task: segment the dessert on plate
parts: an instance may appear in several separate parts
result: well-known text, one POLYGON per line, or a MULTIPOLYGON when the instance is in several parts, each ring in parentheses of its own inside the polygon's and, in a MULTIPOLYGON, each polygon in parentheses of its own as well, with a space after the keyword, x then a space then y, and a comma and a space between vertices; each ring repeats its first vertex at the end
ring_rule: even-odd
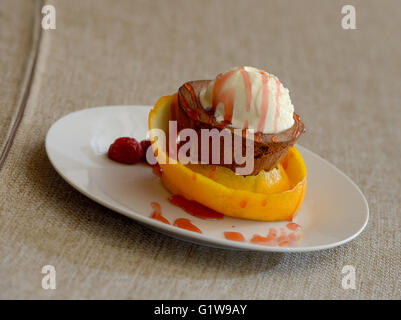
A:
POLYGON ((226 71, 212 80, 189 81, 179 88, 177 93, 159 99, 149 115, 149 125, 152 147, 162 171, 161 180, 166 188, 172 193, 197 202, 222 214, 239 218, 268 221, 291 220, 296 214, 302 203, 306 188, 306 167, 300 154, 294 145, 304 131, 304 125, 294 110, 288 91, 274 75, 251 67, 241 66, 226 71), (155 129, 166 133, 165 143, 154 134, 155 129), (177 132, 172 132, 171 121, 176 123, 177 132), (193 139, 183 139, 181 132, 187 133, 183 136, 189 138, 191 131, 193 139), (185 162, 179 157, 185 148, 185 162))

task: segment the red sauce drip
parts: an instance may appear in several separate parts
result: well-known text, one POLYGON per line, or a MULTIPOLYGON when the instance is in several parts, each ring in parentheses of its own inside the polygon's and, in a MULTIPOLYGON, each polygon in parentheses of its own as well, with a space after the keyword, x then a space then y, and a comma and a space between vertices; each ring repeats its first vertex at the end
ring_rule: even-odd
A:
POLYGON ((224 104, 224 121, 227 122, 231 123, 233 115, 234 102, 235 88, 231 88, 226 90, 221 94, 220 95, 220 102, 224 104))
POLYGON ((181 208, 188 213, 194 216, 202 219, 213 220, 223 219, 224 215, 199 203, 195 201, 189 200, 179 195, 174 195, 169 198, 169 200, 171 203, 181 208))
POLYGON ((269 231, 269 233, 267 237, 268 239, 269 237, 270 241, 274 239, 275 237, 276 239, 277 234, 277 230, 273 228, 270 228, 269 231))
POLYGON ((282 246, 286 246, 290 243, 288 241, 284 241, 280 243, 279 242, 279 246, 284 247, 282 246))
POLYGON ((295 223, 291 222, 292 223, 289 223, 285 226, 289 229, 295 231, 299 229, 300 229, 300 225, 299 225, 295 223))
POLYGON ((277 238, 277 242, 280 242, 286 240, 287 236, 285 228, 280 228, 281 233, 280 237, 277 238))
POLYGON ((216 110, 217 106, 221 99, 221 95, 223 92, 223 88, 226 82, 232 77, 236 70, 231 70, 233 71, 228 72, 225 74, 219 74, 216 78, 215 83, 213 87, 212 100, 212 114, 214 114, 216 110))
POLYGON ((202 233, 200 229, 191 223, 190 220, 183 218, 178 218, 180 219, 176 219, 173 225, 183 229, 199 233, 202 233))
POLYGON ((296 130, 294 132, 292 137, 295 139, 297 136, 299 132, 299 123, 300 119, 299 115, 298 115, 294 113, 294 119, 296 123, 296 130))
POLYGON ((255 135, 255 141, 259 143, 261 140, 261 136, 260 132, 257 132, 255 135))
POLYGON ((242 200, 240 203, 240 207, 243 208, 245 208, 247 204, 247 200, 242 200))
POLYGON ((261 112, 261 114, 257 129, 258 132, 263 132, 264 127, 267 113, 268 111, 268 103, 269 103, 268 99, 269 95, 268 84, 268 78, 266 73, 262 72, 261 73, 263 86, 261 108, 260 106, 261 112))
POLYGON ((224 232, 224 235, 227 240, 242 242, 246 241, 245 240, 244 236, 241 233, 237 232, 224 232))
POLYGON ((247 103, 246 108, 248 113, 250 111, 250 107, 252 96, 252 84, 248 73, 244 67, 242 67, 244 66, 240 67, 240 71, 243 77, 245 89, 246 89, 247 99, 247 103))
POLYGON ((277 230, 273 228, 270 228, 269 233, 266 237, 255 234, 251 240, 252 243, 261 244, 272 241, 276 238, 277 232, 277 230))
POLYGON ((277 132, 278 120, 280 112, 279 101, 280 91, 280 83, 278 79, 276 79, 277 90, 276 93, 276 108, 274 124, 274 132, 277 132))
POLYGON ((259 244, 268 242, 267 237, 261 236, 257 234, 255 234, 250 241, 252 243, 259 244))
POLYGON ((261 202, 262 207, 266 206, 267 202, 268 201, 264 199, 263 201, 262 199, 262 204, 261 202))
POLYGON ((273 136, 272 138, 272 142, 276 143, 277 141, 277 137, 273 136))
POLYGON ((151 218, 157 220, 166 224, 170 224, 168 220, 164 217, 163 217, 161 213, 161 209, 160 204, 159 204, 156 202, 152 202, 151 205, 152 206, 154 210, 151 215, 151 218))

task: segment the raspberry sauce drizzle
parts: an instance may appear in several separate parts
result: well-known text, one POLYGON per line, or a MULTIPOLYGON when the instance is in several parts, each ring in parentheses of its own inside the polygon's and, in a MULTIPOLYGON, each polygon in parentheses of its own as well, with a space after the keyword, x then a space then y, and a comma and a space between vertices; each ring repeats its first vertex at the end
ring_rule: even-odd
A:
POLYGON ((244 85, 246 90, 247 96, 247 102, 246 109, 249 113, 250 109, 250 107, 252 96, 252 83, 250 79, 250 77, 244 66, 240 66, 240 71, 243 77, 244 85))
POLYGON ((266 117, 268 110, 269 105, 268 101, 269 99, 268 78, 266 74, 267 73, 261 72, 263 86, 262 91, 262 100, 260 108, 261 112, 261 114, 257 129, 258 132, 263 132, 263 131, 265 124, 266 117))
POLYGON ((188 213, 194 216, 202 219, 211 220, 216 220, 223 219, 224 215, 199 203, 195 201, 189 200, 179 195, 172 195, 168 200, 173 204, 181 208, 188 213))
POLYGON ((154 210, 151 215, 151 218, 170 225, 169 221, 164 217, 163 217, 161 213, 161 209, 160 204, 156 202, 152 202, 151 205, 154 210))
POLYGON ((269 233, 266 237, 256 234, 252 237, 251 242, 251 243, 260 244, 264 244, 268 243, 272 241, 276 238, 277 234, 277 230, 274 228, 270 228, 269 233))
POLYGON ((191 221, 185 218, 179 218, 175 220, 174 225, 174 226, 190 231, 200 233, 202 233, 200 229, 191 223, 191 221))
POLYGON ((218 100, 220 100, 220 95, 222 94, 223 88, 226 82, 232 77, 235 72, 235 70, 231 70, 233 71, 228 72, 225 74, 219 74, 216 78, 216 79, 215 83, 213 87, 212 100, 212 114, 214 114, 216 110, 217 106, 218 100))
POLYGON ((228 232, 224 232, 224 235, 227 240, 235 241, 240 242, 245 242, 245 238, 244 237, 241 233, 237 232, 230 232, 226 231, 228 232))
POLYGON ((278 120, 280 113, 279 99, 281 91, 280 90, 280 85, 281 85, 279 80, 277 79, 276 78, 276 83, 277 87, 275 100, 276 102, 276 107, 274 123, 274 132, 277 132, 278 122, 278 120))
POLYGON ((295 231, 299 229, 300 229, 300 225, 297 224, 293 222, 291 222, 287 224, 286 227, 291 230, 295 231))
POLYGON ((224 93, 222 93, 220 98, 222 103, 224 104, 224 121, 227 122, 231 123, 233 115, 235 89, 233 88, 229 88, 231 89, 227 89, 224 93))

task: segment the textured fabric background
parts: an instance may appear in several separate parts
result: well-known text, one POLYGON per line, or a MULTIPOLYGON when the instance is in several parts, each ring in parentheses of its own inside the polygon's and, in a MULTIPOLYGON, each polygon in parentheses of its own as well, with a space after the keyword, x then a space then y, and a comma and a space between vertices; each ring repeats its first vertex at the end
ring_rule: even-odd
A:
MULTIPOLYGON (((400 268, 401 111, 401 45, 398 34, 401 29, 401 6, 399 1, 346 1, 356 7, 358 30, 342 30, 341 23, 343 1, 111 1, 50 1, 57 9, 57 30, 41 30, 37 62, 24 115, 0 173, 0 298, 112 298, 311 299, 370 299, 401 299, 400 268), (159 96, 174 92, 186 80, 210 78, 235 65, 252 65, 276 74, 289 90, 297 112, 301 114, 308 130, 299 143, 335 164, 358 184, 368 199, 371 214, 368 226, 357 239, 341 247, 315 253, 289 254, 227 251, 188 244, 154 232, 93 202, 76 191, 60 178, 51 166, 45 154, 44 141, 47 130, 56 119, 75 110, 109 104, 153 104, 159 96), (55 265, 57 272, 57 290, 41 289, 41 267, 47 264, 55 265), (356 266, 357 287, 354 291, 341 289, 342 267, 349 264, 356 266)), ((35 21, 40 21, 42 2, 26 0, 2 0, 0 11, 0 144, 1 151, 10 137, 10 129, 15 121, 34 42, 35 21)))

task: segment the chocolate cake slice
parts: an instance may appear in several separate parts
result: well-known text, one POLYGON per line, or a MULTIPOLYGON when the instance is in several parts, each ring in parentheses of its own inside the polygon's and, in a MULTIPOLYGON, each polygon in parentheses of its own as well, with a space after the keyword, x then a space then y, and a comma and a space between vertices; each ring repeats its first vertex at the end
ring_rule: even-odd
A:
MULTIPOLYGON (((224 138, 220 136, 220 153, 218 165, 226 167, 234 171, 238 167, 244 167, 245 164, 236 163, 234 155, 235 152, 241 152, 244 157, 246 156, 246 139, 245 132, 242 132, 242 150, 236 150, 234 142, 234 129, 229 123, 221 122, 217 122, 213 114, 206 110, 202 107, 199 99, 199 95, 201 91, 206 89, 211 80, 189 81, 179 88, 178 93, 178 104, 174 113, 175 120, 177 120, 177 125, 178 131, 187 128, 194 129, 198 135, 198 140, 199 160, 201 155, 201 129, 211 129, 215 128, 219 130, 227 129, 231 131, 232 135, 232 164, 224 164, 224 155, 225 151, 224 138)), ((289 150, 295 143, 304 131, 304 125, 297 114, 294 113, 294 125, 290 128, 284 131, 274 134, 267 134, 259 132, 255 133, 253 139, 247 143, 254 143, 254 151, 253 155, 254 163, 254 168, 250 175, 256 175, 262 170, 269 171, 275 167, 289 150)), ((212 164, 212 156, 211 139, 209 139, 209 164, 212 164)))

